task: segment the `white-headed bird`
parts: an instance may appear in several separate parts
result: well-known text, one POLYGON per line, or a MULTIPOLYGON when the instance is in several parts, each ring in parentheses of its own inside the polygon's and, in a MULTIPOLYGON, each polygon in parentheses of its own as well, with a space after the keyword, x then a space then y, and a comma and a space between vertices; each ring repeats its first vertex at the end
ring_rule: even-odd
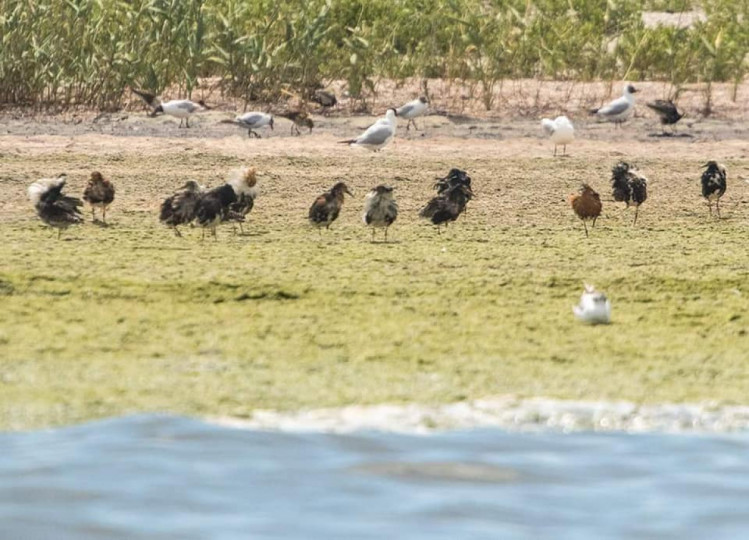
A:
POLYGON ((229 205, 228 209, 224 216, 223 220, 238 222, 241 234, 244 235, 243 224, 247 216, 254 207, 254 202, 258 195, 257 184, 257 174, 255 168, 243 168, 232 173, 233 177, 244 176, 245 184, 250 189, 241 190, 238 195, 237 200, 229 205))
POLYGON ((620 202, 625 202, 627 207, 631 206, 635 206, 635 213, 633 224, 636 224, 640 205, 646 201, 647 197, 647 178, 638 172, 634 166, 622 161, 616 164, 612 170, 612 195, 615 201, 620 202))
POLYGON ((83 193, 83 200, 87 202, 91 205, 92 214, 92 218, 94 222, 96 221, 95 212, 95 208, 100 208, 102 213, 102 222, 106 225, 106 211, 109 205, 113 202, 115 195, 115 188, 111 181, 104 178, 100 172, 94 170, 91 175, 87 185, 83 193))
POLYGON ((634 110, 635 104, 635 99, 634 95, 637 91, 633 85, 626 83, 623 88, 623 95, 604 106, 599 108, 593 109, 590 112, 605 120, 613 122, 618 126, 625 121, 630 118, 634 110))
POLYGON ((578 305, 573 307, 573 312, 576 317, 583 322, 590 324, 609 324, 611 316, 611 305, 604 293, 595 290, 592 285, 585 284, 583 294, 582 294, 578 305))
POLYGON ((253 111, 238 115, 233 119, 222 120, 221 122, 233 124, 242 128, 248 129, 248 137, 254 136, 256 138, 261 138, 257 130, 268 125, 272 131, 274 128, 274 119, 271 114, 257 111, 253 111))
POLYGON ((727 175, 726 168, 722 165, 712 159, 704 165, 705 170, 701 177, 702 196, 708 201, 709 214, 712 215, 712 202, 715 201, 718 218, 720 218, 719 200, 725 194, 727 187, 727 175))
POLYGON ((57 177, 40 179, 31 184, 27 190, 28 196, 41 220, 48 225, 58 230, 58 240, 64 228, 84 222, 79 207, 84 204, 80 199, 64 195, 62 191, 67 179, 66 174, 61 174, 57 177))
POLYGON ((586 237, 588 237, 588 233, 586 221, 591 219, 593 228, 597 219, 600 215, 602 210, 602 205, 599 194, 587 184, 583 183, 578 193, 570 195, 568 199, 571 206, 576 215, 583 221, 586 237))
POLYGON ((376 228, 384 228, 384 234, 385 242, 387 242, 387 234, 389 226, 396 220, 398 212, 398 207, 396 202, 393 197, 393 187, 382 185, 378 185, 367 194, 365 198, 365 207, 363 215, 363 219, 364 223, 372 228, 372 241, 374 242, 376 228))
POLYGON ((198 202, 202 196, 203 189, 195 180, 189 180, 178 190, 172 195, 164 200, 161 206, 160 213, 160 221, 174 230, 176 236, 182 236, 178 228, 181 225, 186 225, 190 223, 195 219, 197 206, 198 202))
POLYGON ((189 129, 189 117, 194 114, 211 109, 201 100, 196 103, 189 100, 171 100, 166 102, 161 103, 154 108, 150 116, 154 117, 160 114, 164 114, 175 117, 180 119, 179 127, 181 128, 184 122, 185 127, 189 129))
POLYGON ((322 226, 328 229, 331 223, 336 220, 340 212, 344 199, 344 194, 353 195, 344 182, 338 182, 328 191, 318 196, 312 205, 309 210, 308 217, 310 223, 321 231, 322 226))
POLYGON ((207 191, 198 200, 195 212, 195 218, 198 225, 203 228, 203 239, 205 235, 205 229, 210 228, 213 236, 217 239, 216 228, 220 222, 225 221, 231 205, 238 202, 240 198, 246 195, 254 197, 256 181, 254 169, 243 169, 238 172, 233 172, 225 184, 207 191))
POLYGON ((571 143, 574 139, 574 128, 570 120, 565 116, 559 116, 553 120, 547 118, 543 118, 541 123, 544 130, 554 145, 554 156, 557 156, 557 146, 563 145, 563 154, 566 154, 566 145, 571 143))
POLYGON ((357 138, 340 141, 338 143, 361 147, 374 152, 379 151, 392 141, 395 136, 397 128, 396 113, 395 109, 387 109, 385 117, 379 119, 357 138))

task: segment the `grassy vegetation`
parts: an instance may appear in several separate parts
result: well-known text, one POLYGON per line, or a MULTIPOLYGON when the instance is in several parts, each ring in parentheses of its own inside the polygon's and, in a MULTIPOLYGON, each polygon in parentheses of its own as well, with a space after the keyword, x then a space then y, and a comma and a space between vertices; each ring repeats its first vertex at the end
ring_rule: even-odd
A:
POLYGON ((538 77, 571 80, 658 79, 672 82, 676 89, 685 82, 705 83, 707 112, 712 81, 741 81, 746 74, 749 49, 749 4, 732 0, 705 0, 693 2, 641 2, 625 0, 508 0, 487 2, 483 0, 265 0, 250 2, 239 0, 93 0, 47 1, 5 0, 0 18, 0 102, 45 105, 91 104, 104 108, 119 107, 124 87, 129 83, 158 93, 166 89, 190 96, 201 77, 216 77, 222 92, 247 99, 276 100, 286 92, 303 93, 330 80, 344 79, 352 96, 363 100, 375 93, 380 77, 402 81, 408 77, 469 80, 477 85, 473 96, 492 108, 492 90, 501 80, 538 77), (690 28, 646 27, 640 17, 643 9, 664 8, 680 10, 703 9, 707 18, 690 28))
MULTIPOLYGON (((279 141, 252 160, 266 177, 245 238, 222 227, 218 241, 199 242, 199 230, 187 230, 180 240, 155 221, 159 198, 183 182, 186 169, 205 182, 216 184, 227 169, 242 163, 237 155, 216 150, 148 155, 120 149, 89 155, 72 152, 0 156, 4 174, 0 186, 11 198, 0 227, 0 428, 26 428, 131 412, 160 410, 199 415, 250 415, 255 408, 294 409, 298 407, 405 401, 440 402, 504 394, 581 399, 629 399, 643 402, 714 400, 745 403, 749 388, 746 241, 747 209, 740 184, 732 183, 724 202, 724 220, 710 220, 698 194, 698 157, 669 152, 657 160, 637 161, 651 179, 651 194, 636 229, 630 226, 631 214, 604 198, 604 215, 588 241, 563 200, 584 178, 605 194, 611 159, 594 153, 566 159, 463 156, 460 164, 472 173, 478 197, 458 224, 442 235, 416 218, 417 209, 429 197, 432 178, 455 164, 443 149, 416 155, 403 149, 378 156, 376 171, 370 155, 316 151, 289 158, 279 141), (71 192, 82 190, 88 170, 104 169, 120 189, 106 229, 88 223, 65 234, 61 242, 34 218, 22 190, 41 170, 68 171, 71 192), (360 220, 361 200, 367 189, 386 179, 395 184, 403 215, 392 229, 393 244, 373 244, 360 220), (357 197, 346 202, 341 219, 322 240, 304 222, 312 197, 328 187, 343 169, 357 197), (603 327, 580 326, 570 313, 585 280, 595 284, 612 298, 614 324, 603 327)), ((728 162, 731 171, 748 163, 728 162)))

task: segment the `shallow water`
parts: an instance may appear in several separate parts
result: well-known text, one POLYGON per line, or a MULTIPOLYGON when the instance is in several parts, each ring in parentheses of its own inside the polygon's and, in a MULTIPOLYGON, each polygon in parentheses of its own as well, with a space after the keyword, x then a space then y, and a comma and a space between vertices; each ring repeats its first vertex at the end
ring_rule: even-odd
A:
POLYGON ((232 429, 188 419, 159 416, 139 416, 50 431, 0 434, 0 539, 151 539, 377 539, 388 538, 425 539, 634 539, 735 539, 749 536, 749 434, 685 435, 602 433, 518 433, 490 429, 436 433, 426 436, 376 432, 339 434, 274 432, 232 429))

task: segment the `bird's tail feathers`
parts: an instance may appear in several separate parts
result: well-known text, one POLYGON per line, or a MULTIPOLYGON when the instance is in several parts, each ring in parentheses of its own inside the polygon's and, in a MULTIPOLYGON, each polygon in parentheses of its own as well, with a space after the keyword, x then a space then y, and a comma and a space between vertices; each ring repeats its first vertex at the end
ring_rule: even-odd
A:
POLYGON ((36 181, 29 186, 27 190, 27 194, 33 205, 36 205, 41 199, 44 194, 55 188, 62 188, 66 181, 66 175, 60 175, 59 177, 53 178, 43 178, 36 181))

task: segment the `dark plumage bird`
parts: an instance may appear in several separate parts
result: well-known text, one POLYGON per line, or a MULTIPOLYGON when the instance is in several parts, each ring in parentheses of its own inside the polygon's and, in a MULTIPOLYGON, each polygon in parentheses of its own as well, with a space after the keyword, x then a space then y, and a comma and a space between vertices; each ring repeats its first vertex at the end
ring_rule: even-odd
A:
POLYGON ((703 165, 705 169, 701 177, 702 196, 708 201, 709 214, 712 215, 712 202, 715 201, 717 214, 720 219, 719 200, 725 194, 727 187, 727 175, 725 167, 713 160, 712 160, 703 165))
POLYGON ((60 238, 62 231, 71 225, 80 224, 83 220, 79 207, 84 204, 80 199, 64 195, 62 191, 67 178, 64 173, 55 178, 45 178, 38 180, 30 185, 27 191, 30 200, 34 206, 38 215, 43 222, 52 227, 58 229, 58 239, 60 238))
POLYGON ((104 178, 100 172, 94 170, 91 175, 87 185, 83 193, 83 199, 91 205, 92 215, 93 221, 96 221, 95 210, 98 206, 102 212, 102 222, 106 225, 106 211, 108 206, 113 202, 115 195, 115 187, 110 181, 104 178))
POLYGON ((301 135, 299 127, 304 127, 308 128, 310 133, 311 133, 314 126, 314 123, 305 110, 293 110, 277 115, 292 121, 291 134, 301 135))
POLYGON ((229 210, 232 204, 237 203, 242 196, 254 194, 256 181, 254 169, 242 169, 232 173, 226 184, 212 189, 204 193, 199 199, 196 206, 195 217, 197 224, 203 228, 203 239, 205 235, 205 229, 210 228, 213 236, 217 239, 216 230, 219 223, 228 219, 238 220, 240 214, 233 214, 229 218, 229 210))
POLYGON ((456 220, 461 213, 465 212, 467 204, 474 196, 471 186, 471 177, 464 171, 454 168, 443 178, 438 178, 434 186, 439 194, 429 201, 421 211, 420 216, 430 220, 433 224, 438 226, 443 224, 447 226, 449 222, 456 220))
POLYGON ((647 197, 647 179, 642 175, 631 165, 625 162, 619 162, 612 168, 612 195, 615 201, 620 202, 625 202, 627 206, 635 206, 635 213, 633 224, 636 224, 640 205, 646 201, 647 197))
POLYGON ((172 227, 177 236, 182 236, 178 228, 179 225, 186 225, 190 223, 195 219, 197 204, 202 195, 203 190, 195 180, 190 180, 172 195, 163 201, 160 212, 160 221, 166 225, 172 227))
POLYGON ((141 100, 149 109, 153 110, 161 104, 161 99, 157 96, 153 94, 130 87, 131 92, 138 96, 141 100))
POLYGON ((664 125, 670 125, 674 126, 684 115, 679 112, 675 104, 670 100, 661 100, 659 99, 652 102, 646 103, 647 107, 654 111, 659 115, 661 124, 664 125))
POLYGON ((338 182, 329 191, 318 196, 312 205, 309 210, 308 218, 311 224, 318 227, 320 231, 322 227, 329 228, 330 224, 338 218, 344 199, 344 194, 353 195, 344 182, 338 182))
POLYGON ((257 177, 255 168, 248 168, 246 169, 241 169, 233 174, 236 176, 243 176, 246 186, 250 189, 241 190, 237 196, 237 200, 229 205, 228 209, 223 218, 224 221, 233 221, 239 223, 241 234, 244 235, 243 224, 247 216, 254 207, 254 201, 257 196, 257 177))
POLYGON ((587 184, 583 182, 579 193, 570 195, 569 200, 571 206, 576 215, 583 221, 586 237, 588 237, 588 233, 586 221, 591 219, 593 228, 597 219, 600 215, 602 210, 602 205, 599 194, 595 191, 587 184))
POLYGON ((387 234, 389 226, 396 220, 398 212, 398 207, 396 202, 393 197, 393 188, 385 185, 379 185, 370 191, 365 198, 365 208, 363 216, 363 220, 365 224, 372 227, 372 241, 374 242, 376 228, 384 228, 384 232, 385 242, 387 242, 387 234))
POLYGON ((314 92, 311 98, 312 101, 319 104, 322 108, 324 112, 333 107, 337 104, 337 99, 334 93, 324 90, 319 89, 314 92))

